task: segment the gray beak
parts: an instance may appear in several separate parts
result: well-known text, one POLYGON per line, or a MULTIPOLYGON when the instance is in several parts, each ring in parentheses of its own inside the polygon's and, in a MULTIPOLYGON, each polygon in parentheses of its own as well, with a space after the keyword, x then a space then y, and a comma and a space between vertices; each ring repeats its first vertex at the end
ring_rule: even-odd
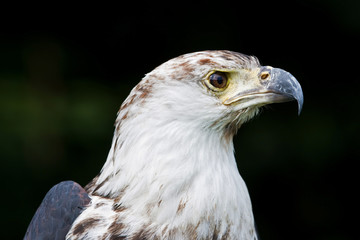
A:
POLYGON ((294 76, 293 76, 288 72, 279 68, 275 68, 263 67, 262 71, 263 70, 267 71, 266 70, 270 72, 271 76, 270 80, 263 83, 263 86, 268 90, 274 93, 279 94, 283 96, 282 102, 296 100, 298 104, 298 114, 300 115, 302 108, 304 99, 302 89, 299 83, 294 76))

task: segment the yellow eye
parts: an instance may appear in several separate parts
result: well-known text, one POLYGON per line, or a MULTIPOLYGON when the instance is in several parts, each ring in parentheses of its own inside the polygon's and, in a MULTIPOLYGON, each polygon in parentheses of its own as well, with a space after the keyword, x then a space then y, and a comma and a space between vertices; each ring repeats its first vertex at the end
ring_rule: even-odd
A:
POLYGON ((217 72, 212 73, 208 78, 208 84, 207 84, 210 89, 216 91, 220 91, 227 87, 228 83, 228 79, 226 73, 217 71, 217 72))

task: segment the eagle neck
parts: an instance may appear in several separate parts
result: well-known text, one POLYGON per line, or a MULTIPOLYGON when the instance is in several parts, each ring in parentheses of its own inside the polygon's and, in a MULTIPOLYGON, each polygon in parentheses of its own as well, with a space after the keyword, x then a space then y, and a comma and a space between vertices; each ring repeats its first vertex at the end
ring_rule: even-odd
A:
POLYGON ((201 125, 191 126, 177 122, 162 121, 155 117, 145 120, 137 119, 133 126, 143 126, 138 128, 130 128, 127 122, 120 123, 116 128, 111 148, 107 160, 93 189, 93 194, 103 196, 114 199, 115 203, 122 206, 131 218, 124 218, 122 223, 132 225, 131 221, 135 216, 144 221, 139 225, 158 225, 153 229, 158 229, 159 234, 179 234, 190 227, 198 234, 202 232, 201 228, 218 229, 221 234, 231 233, 236 236, 238 229, 245 229, 249 232, 254 232, 253 221, 250 198, 245 184, 238 172, 233 152, 233 142, 229 140, 229 136, 219 131, 214 131, 201 125), (242 222, 240 227, 240 219, 249 219, 242 222), (205 218, 210 221, 202 222, 205 218))

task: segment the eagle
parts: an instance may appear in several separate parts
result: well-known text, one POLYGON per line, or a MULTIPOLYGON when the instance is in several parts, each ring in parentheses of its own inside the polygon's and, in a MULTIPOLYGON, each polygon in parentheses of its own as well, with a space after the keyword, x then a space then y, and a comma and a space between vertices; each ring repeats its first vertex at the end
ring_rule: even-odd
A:
POLYGON ((257 115, 262 106, 273 103, 279 103, 296 100, 299 115, 303 104, 303 94, 299 82, 287 71, 269 66, 262 66, 256 57, 226 50, 212 50, 185 54, 165 62, 146 75, 132 90, 121 106, 116 118, 114 134, 110 150, 105 163, 100 172, 90 183, 83 188, 73 181, 65 181, 54 186, 46 195, 31 221, 29 225, 24 239, 124 239, 128 240, 143 239, 236 239, 253 240, 258 239, 255 226, 250 197, 245 183, 239 173, 234 155, 233 138, 242 124, 257 115))

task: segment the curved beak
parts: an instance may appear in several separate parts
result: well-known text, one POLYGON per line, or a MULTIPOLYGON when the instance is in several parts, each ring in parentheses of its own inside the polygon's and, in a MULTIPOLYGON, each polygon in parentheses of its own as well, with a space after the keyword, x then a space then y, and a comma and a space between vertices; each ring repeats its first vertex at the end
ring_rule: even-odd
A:
POLYGON ((294 76, 292 75, 288 72, 284 70, 278 68, 275 68, 271 69, 271 78, 266 84, 265 88, 269 91, 279 95, 282 96, 282 97, 284 101, 280 101, 283 102, 289 101, 293 100, 296 100, 298 104, 298 114, 300 115, 302 108, 304 99, 303 98, 303 94, 301 86, 294 76))
POLYGON ((298 115, 301 112, 303 104, 303 94, 302 89, 299 83, 296 78, 286 71, 278 68, 274 68, 267 66, 261 67, 258 76, 258 84, 251 89, 244 92, 240 92, 224 101, 224 104, 231 104, 236 102, 244 106, 244 107, 254 105, 264 105, 274 103, 279 103, 291 101, 296 100, 298 104, 298 115), (265 79, 261 79, 262 73, 266 73, 267 77, 265 79))

